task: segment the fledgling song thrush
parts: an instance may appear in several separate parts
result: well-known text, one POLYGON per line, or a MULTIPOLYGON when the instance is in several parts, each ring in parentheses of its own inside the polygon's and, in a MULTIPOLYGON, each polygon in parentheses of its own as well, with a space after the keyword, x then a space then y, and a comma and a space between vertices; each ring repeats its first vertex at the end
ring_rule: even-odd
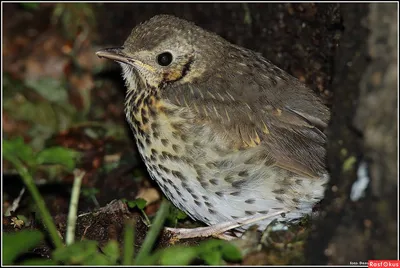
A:
MULTIPOLYGON (((126 117, 135 135, 138 148, 150 174, 173 204, 195 219, 212 226, 203 228, 204 236, 238 227, 244 230, 254 223, 262 230, 274 219, 295 219, 311 212, 314 205, 323 198, 328 176, 325 166, 325 147, 326 137, 323 131, 329 119, 329 111, 312 91, 296 79, 277 67, 257 53, 230 43, 217 35, 202 29, 190 22, 171 16, 159 15, 136 27, 121 48, 102 49, 96 55, 120 62, 127 88, 125 107, 126 117)), ((179 237, 191 237, 199 235, 189 230, 179 232, 179 237)))

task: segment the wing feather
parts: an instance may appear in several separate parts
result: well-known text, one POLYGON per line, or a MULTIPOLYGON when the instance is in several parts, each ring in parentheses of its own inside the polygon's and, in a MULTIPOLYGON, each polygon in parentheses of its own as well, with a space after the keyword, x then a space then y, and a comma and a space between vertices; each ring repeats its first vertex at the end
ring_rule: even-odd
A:
POLYGON ((239 148, 262 146, 273 159, 270 163, 304 176, 313 177, 318 177, 325 172, 325 147, 326 137, 323 131, 326 127, 330 116, 327 107, 306 87, 297 80, 265 60, 256 55, 259 59, 251 66, 228 61, 223 69, 208 76, 189 83, 170 85, 161 94, 175 104, 183 103, 190 108, 202 124, 209 124, 211 128, 232 139, 239 148))

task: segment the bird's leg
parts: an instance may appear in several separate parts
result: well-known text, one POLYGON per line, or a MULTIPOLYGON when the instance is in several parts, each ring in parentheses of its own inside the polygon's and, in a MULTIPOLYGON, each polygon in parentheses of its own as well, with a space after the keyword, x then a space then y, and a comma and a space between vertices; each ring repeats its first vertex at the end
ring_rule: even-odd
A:
POLYGON ((167 227, 165 229, 175 234, 178 239, 183 239, 201 237, 205 237, 212 236, 226 240, 231 240, 235 238, 234 236, 226 234, 224 232, 249 224, 257 222, 268 218, 275 217, 283 213, 287 213, 287 211, 278 211, 271 214, 263 215, 259 215, 246 217, 227 222, 224 222, 206 227, 192 228, 191 229, 185 228, 171 228, 167 227))

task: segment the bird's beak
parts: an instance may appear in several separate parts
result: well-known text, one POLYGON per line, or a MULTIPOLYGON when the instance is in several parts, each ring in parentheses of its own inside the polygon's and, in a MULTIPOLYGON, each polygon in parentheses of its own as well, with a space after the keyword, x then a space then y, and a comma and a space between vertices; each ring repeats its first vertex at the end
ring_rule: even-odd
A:
POLYGON ((103 49, 97 52, 96 53, 97 56, 101 58, 105 58, 110 59, 115 61, 132 65, 135 61, 135 60, 126 55, 123 51, 123 50, 122 46, 121 48, 109 48, 103 49))
POLYGON ((127 55, 127 54, 123 52, 123 47, 119 47, 121 48, 109 48, 103 49, 97 52, 96 53, 97 56, 101 58, 103 57, 109 59, 119 62, 123 63, 128 64, 136 68, 142 68, 146 69, 151 72, 155 72, 155 70, 152 66, 145 64, 138 60, 136 60, 127 55))

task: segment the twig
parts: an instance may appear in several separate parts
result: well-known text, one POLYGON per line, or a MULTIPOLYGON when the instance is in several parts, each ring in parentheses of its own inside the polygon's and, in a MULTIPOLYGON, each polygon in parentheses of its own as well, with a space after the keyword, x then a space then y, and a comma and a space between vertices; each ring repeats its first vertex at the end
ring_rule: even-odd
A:
POLYGON ((82 180, 85 174, 85 172, 81 170, 75 170, 74 173, 74 182, 72 190, 70 205, 69 207, 68 222, 66 234, 66 245, 69 245, 74 243, 75 237, 75 231, 77 215, 77 211, 78 207, 80 190, 81 186, 82 180))
POLYGON ((23 187, 20 192, 18 196, 13 202, 11 206, 9 207, 5 213, 5 216, 11 216, 11 212, 13 211, 14 212, 18 209, 20 201, 26 189, 27 188, 23 187))

